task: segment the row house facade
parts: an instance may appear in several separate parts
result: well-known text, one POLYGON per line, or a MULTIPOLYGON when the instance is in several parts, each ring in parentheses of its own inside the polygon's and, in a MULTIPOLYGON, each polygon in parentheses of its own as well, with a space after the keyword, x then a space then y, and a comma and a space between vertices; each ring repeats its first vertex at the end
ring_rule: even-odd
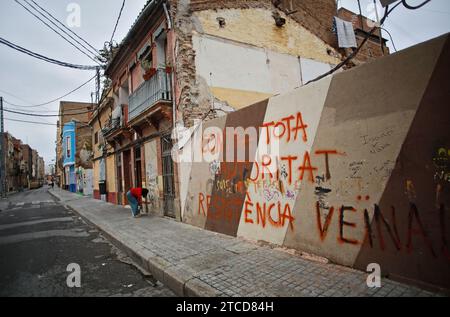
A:
POLYGON ((39 156, 39 154, 37 150, 32 149, 31 152, 31 176, 30 183, 29 187, 32 189, 38 188, 42 186, 44 182, 45 168, 44 169, 45 165, 43 158, 39 156))
POLYGON ((94 194, 98 198, 105 197, 110 202, 118 204, 126 204, 126 194, 129 189, 135 187, 145 187, 150 189, 151 205, 147 207, 162 215, 176 217, 177 201, 175 185, 176 175, 171 156, 174 100, 172 96, 173 88, 173 54, 174 32, 167 20, 167 7, 161 0, 148 3, 135 23, 112 61, 106 69, 106 75, 112 80, 111 90, 100 106, 91 123, 94 129, 93 142, 98 144, 94 147, 97 151, 94 176, 100 182, 94 194))
POLYGON ((40 157, 37 151, 13 136, 7 132, 3 134, 5 148, 6 150, 4 154, 5 170, 6 175, 5 180, 5 187, 7 192, 14 192, 32 188, 36 188, 42 185, 44 180, 44 159, 40 157))
POLYGON ((115 113, 120 112, 120 114, 116 115, 116 119, 113 119, 114 100, 111 88, 110 89, 104 93, 104 97, 90 120, 89 124, 92 128, 93 160, 93 192, 94 198, 99 199, 113 203, 118 204, 122 201, 123 197, 119 197, 116 182, 117 169, 114 150, 106 140, 104 135, 118 127, 124 125, 120 120, 122 117, 122 107, 118 107, 115 113))
POLYGON ((32 153, 32 149, 29 145, 25 144, 21 145, 22 156, 21 169, 22 171, 21 176, 21 180, 22 184, 28 184, 29 181, 32 177, 33 166, 32 153))
MULTIPOLYGON (((151 210, 162 215, 180 218, 180 187, 178 166, 172 161, 171 152, 173 146, 172 133, 175 127, 190 127, 198 120, 206 120, 218 117, 299 87, 318 76, 330 70, 346 58, 348 52, 337 47, 337 40, 333 30, 333 20, 338 11, 334 0, 307 1, 217 1, 172 1, 154 0, 147 3, 116 52, 106 69, 105 74, 111 81, 111 86, 88 124, 93 128, 94 160, 94 197, 118 204, 126 204, 126 192, 133 187, 147 187, 150 191, 151 210)), ((372 57, 378 57, 383 54, 377 51, 372 57)))
POLYGON ((88 123, 92 114, 94 108, 93 104, 89 103, 63 101, 60 103, 59 118, 57 129, 56 154, 57 159, 55 169, 56 182, 62 188, 70 191, 87 195, 92 195, 93 191, 92 144, 92 130, 88 123))

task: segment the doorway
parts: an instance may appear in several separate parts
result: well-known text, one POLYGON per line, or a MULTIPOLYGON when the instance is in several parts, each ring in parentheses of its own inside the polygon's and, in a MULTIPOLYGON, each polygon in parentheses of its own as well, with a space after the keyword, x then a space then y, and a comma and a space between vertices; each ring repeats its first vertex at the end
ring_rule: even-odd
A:
POLYGON ((123 160, 122 165, 123 163, 123 169, 124 185, 123 192, 126 193, 132 188, 132 173, 131 162, 132 164, 131 157, 131 150, 128 150, 123 152, 123 160))
POLYGON ((135 187, 137 188, 141 188, 142 186, 142 167, 141 163, 142 163, 141 151, 141 147, 136 147, 134 150, 135 160, 134 158, 135 174, 135 187))
POLYGON ((118 154, 116 157, 116 168, 117 182, 118 204, 121 205, 123 204, 123 199, 122 195, 123 193, 123 189, 122 166, 122 154, 118 154))
POLYGON ((164 212, 165 216, 176 218, 175 212, 174 203, 175 196, 174 179, 174 166, 171 153, 172 151, 172 141, 170 133, 161 137, 162 156, 163 178, 164 212))

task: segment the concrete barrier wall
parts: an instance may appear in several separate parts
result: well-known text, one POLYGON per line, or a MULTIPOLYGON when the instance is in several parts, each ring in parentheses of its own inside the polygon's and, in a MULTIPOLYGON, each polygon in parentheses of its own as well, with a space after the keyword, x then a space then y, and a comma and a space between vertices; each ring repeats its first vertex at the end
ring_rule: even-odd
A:
MULTIPOLYGON (((318 82, 266 100, 205 124, 202 131, 215 127, 221 130, 240 127, 248 135, 232 141, 224 135, 220 143, 215 137, 213 146, 223 157, 232 146, 235 150, 247 146, 244 160, 238 162, 220 157, 214 161, 179 164, 180 172, 183 221, 205 229, 253 240, 260 240, 324 256, 337 263, 365 270, 370 263, 379 263, 384 275, 449 288, 450 284, 450 255, 447 243, 450 234, 449 225, 450 188, 449 165, 450 147, 449 74, 450 48, 447 35, 365 65, 328 77, 318 82), (260 155, 268 145, 279 150, 275 155, 260 155), (258 128, 256 135, 249 132, 250 127, 258 128), (250 146, 256 140, 257 147, 250 146)), ((204 135, 201 142, 189 141, 179 153, 186 152, 190 145, 197 144, 203 152, 211 150, 211 134, 204 135)))

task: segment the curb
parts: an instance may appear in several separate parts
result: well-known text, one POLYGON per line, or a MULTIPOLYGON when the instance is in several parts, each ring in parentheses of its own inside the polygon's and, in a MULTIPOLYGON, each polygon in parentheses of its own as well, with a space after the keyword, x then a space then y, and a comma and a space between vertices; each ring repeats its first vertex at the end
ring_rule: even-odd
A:
MULTIPOLYGON (((88 224, 97 229, 103 234, 106 239, 132 259, 134 265, 145 274, 147 272, 151 274, 155 279, 162 283, 172 291, 179 297, 216 297, 222 294, 219 291, 211 287, 211 286, 196 278, 194 273, 190 273, 181 266, 178 266, 168 262, 157 255, 133 243, 127 245, 126 242, 114 236, 114 234, 109 232, 92 221, 77 210, 70 204, 72 200, 68 201, 63 201, 59 195, 52 191, 48 191, 49 194, 76 213, 88 224)), ((74 200, 77 201, 84 198, 74 200)))

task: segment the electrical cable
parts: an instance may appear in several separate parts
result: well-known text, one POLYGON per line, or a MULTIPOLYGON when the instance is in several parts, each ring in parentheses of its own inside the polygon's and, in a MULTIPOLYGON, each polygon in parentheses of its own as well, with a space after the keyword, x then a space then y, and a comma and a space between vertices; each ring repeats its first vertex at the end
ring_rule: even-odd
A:
POLYGON ((0 89, 0 93, 3 93, 10 96, 14 98, 22 101, 27 103, 31 103, 30 102, 16 95, 0 89))
POLYGON ((31 113, 21 112, 13 110, 8 109, 4 109, 5 112, 21 115, 25 116, 40 117, 59 117, 69 115, 76 115, 92 113, 96 110, 94 109, 90 110, 81 112, 69 113, 64 113, 64 115, 57 114, 53 115, 47 114, 49 115, 31 113))
POLYGON ((392 45, 396 53, 398 51, 394 42, 393 38, 391 34, 386 28, 382 27, 380 27, 380 29, 386 32, 390 38, 392 45))
MULTIPOLYGON (((17 0, 13 0, 27 11, 40 21, 50 29, 61 37, 70 44, 76 49, 93 61, 99 64, 99 62, 93 58, 88 54, 77 46, 47 23, 44 21, 38 16, 31 11, 25 6, 17 0)), ((24 0, 26 4, 32 8, 38 13, 51 23, 57 27, 58 29, 62 31, 85 49, 87 48, 84 46, 75 39, 69 34, 63 30, 41 12, 25 0, 24 0)), ((88 50, 88 51, 91 55, 93 53, 88 50)))
POLYGON ((66 94, 62 96, 52 100, 48 102, 42 103, 40 104, 27 106, 19 105, 5 101, 4 102, 12 106, 18 107, 21 108, 34 108, 41 107, 60 100, 68 96, 77 91, 85 86, 89 83, 96 78, 96 75, 94 76, 84 83, 66 94))
POLYGON ((22 47, 7 40, 1 37, 0 38, 0 44, 6 45, 7 46, 20 52, 28 55, 35 58, 54 64, 65 67, 82 70, 95 70, 101 66, 90 66, 73 64, 61 61, 51 58, 45 56, 34 52, 22 47))
MULTIPOLYGON (((373 27, 367 34, 366 36, 359 46, 343 61, 334 67, 334 68, 327 72, 307 82, 305 85, 307 85, 313 82, 315 82, 327 76, 332 74, 344 66, 350 61, 357 56, 357 55, 360 51, 364 45, 369 39, 378 27, 373 27)), ((383 17, 380 22, 380 26, 382 26, 387 18, 393 10, 394 10, 403 2, 399 2, 391 9, 390 10, 388 5, 386 8, 385 13, 383 17)))
POLYGON ((48 123, 42 122, 29 121, 25 120, 21 120, 15 119, 6 118, 3 120, 9 121, 23 123, 33 124, 40 125, 53 126, 57 126, 57 124, 48 123))
MULTIPOLYGON (((60 31, 64 33, 66 35, 72 40, 79 45, 80 46, 78 46, 63 36, 57 31, 52 28, 53 32, 54 31, 65 40, 74 47, 92 60, 97 63, 99 63, 96 59, 96 57, 100 54, 95 50, 90 49, 92 48, 87 47, 82 43, 75 38, 64 29, 57 24, 51 19, 48 17, 41 11, 26 0, 23 0, 27 5, 48 21, 53 25, 60 31)), ((40 19, 40 21, 44 22, 40 19)))
POLYGON ((414 10, 418 9, 424 6, 430 2, 431 2, 431 0, 427 0, 420 4, 415 6, 409 5, 406 0, 402 0, 402 3, 407 9, 414 10))
MULTIPOLYGON (((109 43, 110 53, 112 57, 113 54, 113 45, 114 37, 124 9, 126 2, 126 0, 123 0, 119 13, 118 17, 115 24, 109 43)), ((97 96, 99 96, 100 92, 100 82, 98 82, 97 87, 97 96)), ((102 99, 98 102, 97 107, 97 108, 100 107, 101 103, 103 100, 103 98, 99 98, 102 99)), ((106 44, 108 42, 105 42, 105 46, 106 44)), ((98 97, 97 100, 95 101, 98 101, 98 97)))
MULTIPOLYGON (((5 107, 4 109, 16 111, 29 113, 32 114, 41 114, 39 113, 48 114, 56 114, 60 112, 57 110, 44 110, 46 111, 40 110, 25 110, 21 108, 11 107, 5 107)), ((5 104, 8 104, 12 106, 9 102, 4 101, 5 104)), ((74 109, 73 111, 75 111, 74 109)))
POLYGON ((49 16, 59 24, 74 35, 75 36, 82 41, 87 45, 95 52, 99 55, 100 53, 97 49, 84 39, 72 30, 65 25, 65 24, 61 22, 49 12, 33 0, 30 1, 32 2, 49 16))
MULTIPOLYGON (((73 43, 47 23, 29 9, 24 5, 17 0, 13 0, 27 11, 40 21, 54 32, 57 34, 70 44, 76 49, 93 61, 96 63, 100 64, 98 61, 93 58, 88 54, 73 43)), ((43 14, 38 11, 36 11, 42 15, 48 20, 43 14)), ((57 25, 55 23, 50 20, 51 24, 57 25)), ((69 35, 69 37, 74 38, 69 35)), ((75 39, 76 43, 80 43, 76 41, 75 39)), ((67 34, 65 31, 64 32, 67 34)))
POLYGON ((110 44, 111 45, 112 45, 115 34, 117 30, 118 25, 121 18, 122 13, 125 5, 126 0, 123 0, 123 2, 120 10, 119 15, 117 20, 111 37, 110 44))
MULTIPOLYGON (((44 18, 51 23, 57 28, 61 31, 68 36, 79 45, 86 50, 86 52, 93 55, 94 57, 98 55, 99 53, 96 49, 92 50, 92 49, 85 46, 85 45, 81 43, 64 29, 62 28, 38 9, 39 8, 43 8, 38 5, 37 4, 38 8, 37 8, 30 3, 29 4, 28 0, 23 0, 28 6, 32 8, 44 18)), ((55 20, 58 22, 61 24, 60 20, 55 20)), ((99 62, 94 59, 93 60, 98 63, 99 62)), ((36 4, 37 3, 31 0, 32 2, 36 4)), ((69 43, 73 45, 72 41, 69 43)), ((64 28, 68 28, 64 26, 63 24, 64 28)), ((92 59, 89 55, 86 56, 90 57, 92 59)), ((46 12, 48 11, 43 10, 46 12)), ((58 34, 61 36, 59 33, 58 34)))

